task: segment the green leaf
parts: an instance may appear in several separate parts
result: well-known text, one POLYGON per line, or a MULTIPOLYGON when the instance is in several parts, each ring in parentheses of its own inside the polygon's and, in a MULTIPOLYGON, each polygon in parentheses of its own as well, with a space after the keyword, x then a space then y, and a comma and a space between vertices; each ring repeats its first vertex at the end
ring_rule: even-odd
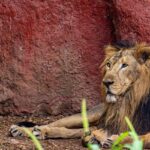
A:
POLYGON ((129 132, 125 132, 121 134, 120 135, 117 139, 113 144, 112 146, 112 150, 122 150, 124 148, 128 148, 130 150, 142 150, 143 148, 143 141, 140 140, 137 133, 136 132, 131 122, 128 117, 125 117, 125 120, 130 130, 129 132), (128 136, 129 136, 133 139, 133 143, 129 144, 122 145, 121 142, 128 136))
POLYGON ((88 144, 88 149, 91 150, 100 150, 99 146, 96 144, 88 144))
POLYGON ((136 140, 138 140, 138 135, 137 135, 135 130, 133 126, 128 117, 125 117, 125 120, 128 126, 131 131, 131 133, 130 133, 132 137, 136 140))
POLYGON ((90 132, 89 131, 89 124, 86 110, 86 101, 84 98, 82 101, 82 113, 83 125, 84 133, 90 132))
POLYGON ((125 139, 129 134, 129 132, 123 132, 125 133, 121 133, 120 135, 117 139, 113 144, 112 147, 117 145, 125 139))
POLYGON ((131 144, 126 144, 125 143, 124 148, 127 148, 131 150, 142 150, 143 148, 143 142, 141 141, 133 141, 133 143, 131 144))
POLYGON ((139 140, 135 140, 132 145, 132 150, 142 150, 143 148, 143 142, 139 140))
POLYGON ((38 150, 43 150, 43 149, 40 143, 36 137, 35 138, 35 134, 34 136, 31 131, 29 129, 25 128, 24 129, 24 130, 26 133, 31 139, 35 145, 37 149, 38 150))
MULTIPOLYGON (((86 105, 86 101, 84 98, 82 101, 81 111, 82 117, 83 122, 82 120, 83 124, 84 133, 86 136, 86 133, 90 133, 89 126, 88 117, 87 116, 86 105)), ((89 150, 100 150, 99 146, 96 144, 91 144, 89 142, 87 146, 89 150)))

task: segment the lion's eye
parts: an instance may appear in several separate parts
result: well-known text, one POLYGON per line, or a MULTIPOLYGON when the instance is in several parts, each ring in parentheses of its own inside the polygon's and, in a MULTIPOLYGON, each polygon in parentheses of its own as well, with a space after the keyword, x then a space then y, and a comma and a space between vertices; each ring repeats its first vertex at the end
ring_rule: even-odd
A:
POLYGON ((107 62, 106 65, 109 69, 111 66, 110 62, 107 62))
POLYGON ((121 67, 122 68, 124 68, 128 66, 128 64, 124 63, 123 63, 121 67))

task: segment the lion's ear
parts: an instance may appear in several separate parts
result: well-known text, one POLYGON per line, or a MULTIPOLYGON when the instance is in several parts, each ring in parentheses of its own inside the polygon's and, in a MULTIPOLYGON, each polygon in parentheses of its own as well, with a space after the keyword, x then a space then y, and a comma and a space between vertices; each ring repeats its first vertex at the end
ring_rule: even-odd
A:
POLYGON ((110 57, 114 55, 118 50, 119 49, 114 46, 110 45, 106 46, 104 49, 105 55, 106 57, 110 57))
POLYGON ((140 64, 141 63, 142 64, 148 62, 146 61, 150 60, 150 46, 149 46, 144 43, 143 43, 139 45, 135 48, 136 53, 135 51, 135 53, 136 57, 140 64))

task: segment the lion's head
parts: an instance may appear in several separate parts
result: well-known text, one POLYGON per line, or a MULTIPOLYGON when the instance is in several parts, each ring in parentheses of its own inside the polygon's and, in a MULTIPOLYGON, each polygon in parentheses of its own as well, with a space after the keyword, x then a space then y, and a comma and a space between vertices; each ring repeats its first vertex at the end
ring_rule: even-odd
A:
POLYGON ((124 44, 112 46, 113 45, 108 45, 105 49, 105 59, 101 66, 102 69, 103 67, 103 81, 102 85, 105 92, 104 93, 105 100, 107 109, 106 108, 105 119, 105 126, 110 127, 110 129, 114 128, 114 130, 118 129, 118 131, 122 131, 126 129, 126 124, 123 117, 127 116, 136 124, 135 122, 139 119, 135 117, 135 116, 146 112, 146 108, 148 112, 150 106, 148 106, 150 101, 147 97, 150 97, 150 46, 144 43, 140 43, 142 44, 128 45, 130 44, 124 45, 124 44))
POLYGON ((105 89, 106 93, 106 101, 109 102, 117 102, 122 97, 127 96, 130 91, 135 92, 134 94, 141 97, 142 96, 149 92, 150 85, 150 58, 149 60, 150 52, 150 47, 144 43, 140 44, 138 44, 129 46, 129 45, 125 46, 125 45, 116 46, 112 46, 110 45, 105 48, 106 57, 103 63, 104 70, 103 85, 105 89))

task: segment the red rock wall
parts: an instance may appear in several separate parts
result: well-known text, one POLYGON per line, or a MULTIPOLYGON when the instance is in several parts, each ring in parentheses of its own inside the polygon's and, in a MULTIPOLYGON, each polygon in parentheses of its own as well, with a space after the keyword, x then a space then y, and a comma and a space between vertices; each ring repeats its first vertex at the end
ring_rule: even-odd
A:
POLYGON ((116 39, 129 40, 134 42, 138 41, 139 42, 150 42, 150 1, 148 0, 109 0, 110 5, 109 5, 112 12, 111 13, 113 14, 112 21, 114 25, 114 34, 116 35, 116 39))
POLYGON ((0 3, 0 84, 0 114, 6 115, 11 114, 21 114, 30 113, 39 114, 43 113, 55 115, 62 113, 65 114, 74 113, 80 110, 81 99, 84 97, 88 100, 88 106, 91 107, 100 101, 100 76, 98 68, 103 58, 103 46, 113 40, 120 40, 143 41, 150 42, 149 34, 150 34, 150 0, 101 0, 97 1, 89 0, 31 0, 1 0, 0 3))
POLYGON ((0 79, 0 114, 15 114, 36 113, 34 114, 46 113, 56 115, 60 113, 67 114, 76 112, 80 110, 80 104, 83 97, 87 99, 89 107, 99 102, 100 100, 100 77, 98 68, 102 60, 103 56, 102 47, 109 42, 110 42, 113 37, 112 32, 112 24, 109 18, 106 1, 104 0, 99 1, 87 0, 9 0, 1 0, 0 3, 0 79))

